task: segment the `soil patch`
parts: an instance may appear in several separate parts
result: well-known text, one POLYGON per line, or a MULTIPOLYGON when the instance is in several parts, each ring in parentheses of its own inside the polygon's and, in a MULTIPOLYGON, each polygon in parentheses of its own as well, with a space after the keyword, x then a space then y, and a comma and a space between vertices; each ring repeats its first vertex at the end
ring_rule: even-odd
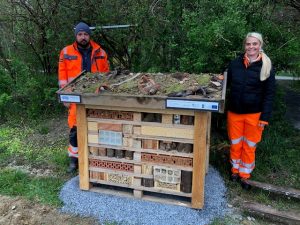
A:
POLYGON ((84 218, 73 215, 60 213, 57 209, 48 206, 42 205, 25 200, 21 198, 14 198, 0 195, 0 224, 19 225, 54 225, 74 225, 72 224, 81 225, 96 225, 100 224, 95 220, 90 218, 84 218))
POLYGON ((108 92, 113 94, 141 95, 150 95, 176 97, 197 96, 212 99, 220 99, 223 85, 223 75, 205 73, 201 74, 178 73, 130 73, 127 71, 113 71, 105 74, 101 73, 85 73, 78 77, 64 88, 61 91, 65 93, 99 93, 108 92))

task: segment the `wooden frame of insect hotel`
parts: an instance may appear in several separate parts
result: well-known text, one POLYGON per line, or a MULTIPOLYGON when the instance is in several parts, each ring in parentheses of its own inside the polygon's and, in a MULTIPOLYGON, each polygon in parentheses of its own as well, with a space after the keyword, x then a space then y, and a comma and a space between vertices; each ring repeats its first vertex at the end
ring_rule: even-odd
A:
POLYGON ((130 73, 121 74, 110 72, 105 74, 81 74, 66 86, 57 92, 61 102, 77 103, 77 131, 79 154, 79 185, 81 189, 121 195, 174 204, 195 208, 202 208, 204 204, 204 189, 205 175, 208 170, 210 137, 211 112, 223 113, 225 102, 226 75, 176 73, 172 74, 130 73), (202 84, 203 78, 207 82, 202 84))

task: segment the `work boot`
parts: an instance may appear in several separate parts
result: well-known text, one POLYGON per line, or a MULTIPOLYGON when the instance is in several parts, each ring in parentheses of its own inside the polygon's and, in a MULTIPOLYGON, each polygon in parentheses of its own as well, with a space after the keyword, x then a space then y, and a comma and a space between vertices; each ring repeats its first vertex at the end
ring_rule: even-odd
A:
POLYGON ((233 182, 238 182, 239 181, 239 177, 238 173, 233 173, 232 175, 231 173, 230 180, 233 182))
POLYGON ((70 157, 69 168, 67 170, 68 173, 75 173, 77 171, 78 167, 78 158, 74 157, 70 157))
POLYGON ((249 179, 242 179, 240 180, 241 186, 244 190, 250 190, 252 186, 246 181, 249 179))

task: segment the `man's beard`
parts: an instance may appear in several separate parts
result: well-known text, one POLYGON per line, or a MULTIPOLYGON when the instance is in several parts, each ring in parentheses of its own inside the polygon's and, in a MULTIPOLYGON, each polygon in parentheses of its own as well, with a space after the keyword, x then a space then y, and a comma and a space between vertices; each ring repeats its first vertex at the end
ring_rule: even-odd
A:
POLYGON ((79 47, 82 48, 87 48, 90 44, 91 43, 85 40, 83 40, 80 42, 76 41, 79 47))

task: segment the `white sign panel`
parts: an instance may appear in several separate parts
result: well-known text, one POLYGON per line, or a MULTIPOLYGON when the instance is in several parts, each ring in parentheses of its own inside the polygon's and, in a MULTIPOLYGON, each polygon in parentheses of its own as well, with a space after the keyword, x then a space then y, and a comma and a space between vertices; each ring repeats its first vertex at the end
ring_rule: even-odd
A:
POLYGON ((214 111, 218 111, 219 109, 219 104, 218 102, 214 102, 195 100, 196 101, 188 100, 169 99, 167 99, 166 102, 166 108, 173 108, 184 109, 203 110, 214 111))
POLYGON ((60 101, 63 102, 78 103, 80 103, 81 102, 80 97, 81 96, 75 95, 60 95, 60 101))

